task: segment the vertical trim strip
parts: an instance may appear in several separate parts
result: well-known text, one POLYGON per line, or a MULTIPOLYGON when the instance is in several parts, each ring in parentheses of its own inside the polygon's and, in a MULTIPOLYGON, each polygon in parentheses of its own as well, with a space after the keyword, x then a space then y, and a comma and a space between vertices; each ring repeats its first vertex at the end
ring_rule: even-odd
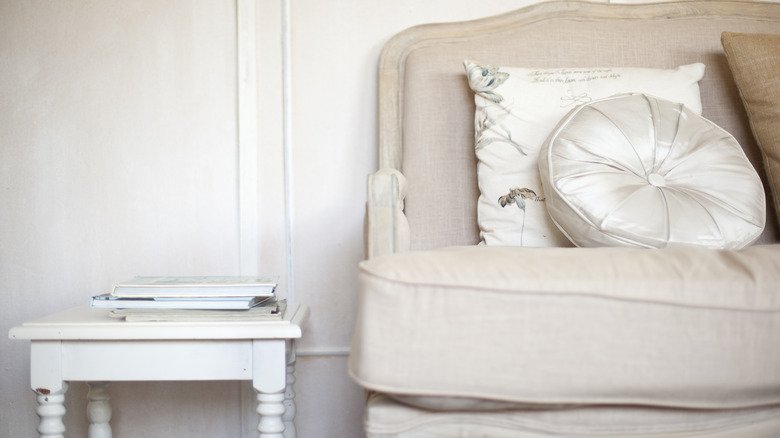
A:
POLYGON ((237 88, 238 170, 239 270, 241 275, 257 275, 259 267, 259 210, 258 139, 257 74, 256 70, 257 60, 257 32, 255 0, 237 0, 237 88))
POLYGON ((282 80, 283 134, 284 183, 285 195, 285 224, 286 228, 287 296, 288 301, 295 302, 295 262, 294 225, 293 170, 292 141, 293 137, 292 128, 292 117, 291 50, 291 17, 290 0, 282 0, 282 62, 283 76, 282 80))
MULTIPOLYGON (((252 122, 258 120, 250 114, 256 111, 256 99, 250 99, 249 90, 256 81, 255 62, 256 50, 252 47, 256 41, 252 37, 256 30, 255 7, 254 0, 236 0, 237 97, 238 173, 238 219, 239 275, 251 275, 247 269, 252 261, 251 244, 258 251, 256 239, 260 236, 251 236, 252 229, 258 232, 257 222, 252 221, 257 219, 258 195, 251 192, 253 187, 257 190, 257 163, 258 145, 256 140, 257 126, 252 126, 252 122), (255 164, 255 172, 253 176, 249 165, 250 161, 255 164)), ((255 410, 256 404, 253 386, 239 382, 240 426, 240 437, 246 438, 256 434, 256 427, 248 428, 249 423, 257 423, 255 410)))

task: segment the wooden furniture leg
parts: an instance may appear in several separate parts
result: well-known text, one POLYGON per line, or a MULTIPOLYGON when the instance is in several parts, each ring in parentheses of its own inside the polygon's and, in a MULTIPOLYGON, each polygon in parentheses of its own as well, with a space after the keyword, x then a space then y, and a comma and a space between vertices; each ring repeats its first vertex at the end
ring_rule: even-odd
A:
POLYGON ((283 433, 285 429, 283 418, 285 412, 286 368, 286 340, 254 340, 253 345, 253 386, 257 394, 258 405, 256 410, 260 415, 258 430, 260 438, 285 438, 283 433))
POLYGON ((60 389, 54 391, 44 388, 39 388, 35 389, 37 396, 38 407, 36 413, 40 418, 40 422, 37 430, 41 438, 64 438, 65 428, 63 420, 66 410, 64 406, 65 394, 68 387, 67 383, 62 382, 60 389))
POLYGON ((295 342, 291 340, 288 343, 289 358, 287 362, 286 375, 286 387, 284 404, 285 408, 285 412, 283 416, 283 422, 285 426, 284 433, 284 438, 296 438, 297 434, 294 421, 296 415, 295 394, 294 388, 295 378, 295 367, 296 361, 295 346, 295 342))
POLYGON ((36 412, 41 419, 37 429, 41 438, 64 438, 65 428, 63 420, 66 410, 64 405, 65 395, 69 386, 62 377, 61 341, 37 341, 31 344, 31 387, 37 395, 38 408, 36 412))
POLYGON ((109 402, 108 382, 88 382, 89 390, 87 397, 88 401, 87 408, 87 416, 89 423, 88 438, 112 438, 112 430, 109 423, 112 415, 112 409, 109 402))

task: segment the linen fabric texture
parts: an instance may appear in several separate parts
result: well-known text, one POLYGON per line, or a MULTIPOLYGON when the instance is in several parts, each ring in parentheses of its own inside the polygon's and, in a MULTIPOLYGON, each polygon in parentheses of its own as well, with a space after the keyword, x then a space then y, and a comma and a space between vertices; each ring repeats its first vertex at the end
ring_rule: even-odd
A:
MULTIPOLYGON (((721 43, 748 116, 752 132, 761 150, 765 169, 776 212, 780 210, 780 35, 725 32, 721 36, 721 43)), ((777 222, 780 224, 780 215, 777 222)))
MULTIPOLYGON (((601 407, 555 405, 549 406, 519 406, 515 409, 487 411, 472 408, 482 405, 484 401, 474 401, 473 407, 455 411, 444 410, 431 406, 424 409, 417 409, 386 395, 375 395, 369 399, 365 419, 366 432, 369 438, 391 437, 398 438, 462 437, 521 438, 548 438, 552 436, 659 438, 735 438, 766 438, 774 435, 780 426, 780 407, 773 406, 727 410, 708 410, 668 409, 634 406, 613 406, 608 410, 601 407)), ((438 401, 443 406, 454 399, 440 397, 438 401)))
POLYGON ((717 409, 780 404, 780 318, 780 244, 749 247, 738 251, 716 251, 695 247, 676 247, 661 251, 621 247, 597 248, 539 248, 533 251, 515 247, 478 245, 409 252, 373 258, 359 264, 360 289, 372 291, 361 295, 349 364, 350 375, 363 387, 390 394, 459 397, 537 404, 622 404, 717 409))
POLYGON ((694 113, 701 114, 702 109, 698 82, 703 78, 705 67, 700 62, 668 70, 643 68, 568 68, 540 69, 494 66, 465 61, 464 65, 476 105, 474 121, 475 133, 474 145, 477 158, 477 179, 480 193, 477 208, 481 244, 494 245, 525 246, 534 247, 571 246, 571 242, 555 227, 545 207, 545 197, 537 164, 540 150, 544 142, 563 116, 578 105, 617 94, 633 92, 645 93, 685 104, 694 113))
POLYGON ((646 248, 662 248, 683 245, 692 245, 715 249, 740 249, 754 242, 765 228, 766 202, 762 182, 737 141, 727 132, 678 103, 641 94, 627 94, 594 101, 572 110, 561 122, 543 146, 538 163, 550 216, 568 238, 578 246, 632 246, 646 248))

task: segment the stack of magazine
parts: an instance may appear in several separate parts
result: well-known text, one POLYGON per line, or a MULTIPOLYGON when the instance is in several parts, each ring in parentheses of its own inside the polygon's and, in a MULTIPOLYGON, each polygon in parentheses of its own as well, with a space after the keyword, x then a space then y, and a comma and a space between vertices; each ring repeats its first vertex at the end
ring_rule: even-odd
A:
POLYGON ((111 316, 123 317, 127 320, 172 320, 251 319, 258 317, 275 315, 280 318, 283 311, 275 296, 278 277, 223 276, 219 277, 138 277, 115 285, 111 293, 92 297, 91 304, 92 308, 112 309, 111 316))

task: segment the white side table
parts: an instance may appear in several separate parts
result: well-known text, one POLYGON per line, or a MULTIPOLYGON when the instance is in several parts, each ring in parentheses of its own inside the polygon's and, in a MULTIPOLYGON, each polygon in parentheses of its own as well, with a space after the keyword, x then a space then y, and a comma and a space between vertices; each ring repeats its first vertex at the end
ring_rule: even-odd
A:
POLYGON ((64 437, 65 428, 63 423, 65 394, 70 381, 86 381, 89 385, 87 412, 90 438, 107 438, 112 436, 110 424, 111 412, 107 384, 111 381, 251 380, 257 395, 259 419, 258 430, 260 437, 295 438, 294 418, 295 410, 293 385, 295 360, 294 341, 302 336, 301 327, 308 315, 308 308, 301 304, 288 304, 284 317, 277 321, 163 322, 129 322, 108 316, 108 310, 79 307, 27 322, 10 330, 10 339, 26 339, 31 341, 31 387, 37 395, 40 423, 37 429, 41 437, 64 437))

